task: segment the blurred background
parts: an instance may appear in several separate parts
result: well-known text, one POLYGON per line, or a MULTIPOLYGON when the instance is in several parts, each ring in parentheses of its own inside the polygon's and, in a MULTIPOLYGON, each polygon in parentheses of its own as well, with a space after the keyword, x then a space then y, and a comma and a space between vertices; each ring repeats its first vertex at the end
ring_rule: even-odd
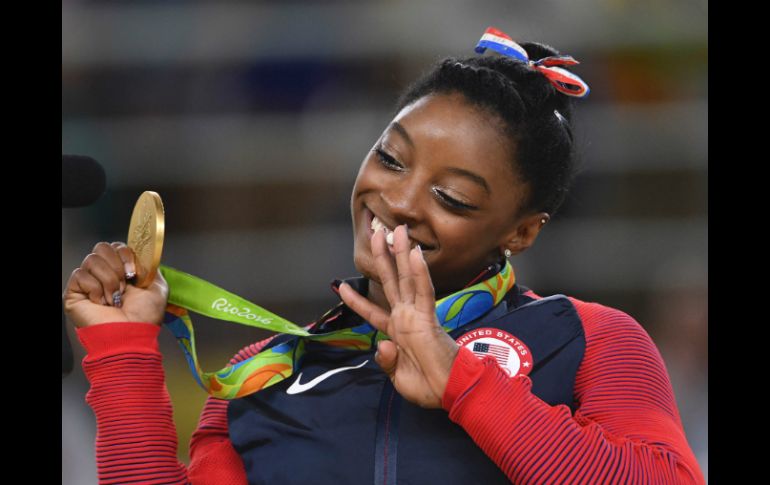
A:
MULTIPOLYGON (((504 0, 150 1, 62 1, 62 153, 89 155, 105 166, 108 189, 93 207, 62 210, 62 286, 97 241, 125 241, 132 207, 143 190, 155 190, 163 197, 166 213, 165 264, 207 279, 293 321, 306 325, 339 300, 329 287, 331 279, 356 275, 352 260, 352 233, 349 198, 359 164, 388 123, 398 93, 440 57, 469 55, 486 27, 493 24, 517 40, 541 40, 582 62, 573 70, 591 86, 591 95, 578 103, 575 123, 583 169, 568 200, 528 252, 512 259, 518 281, 542 295, 562 293, 622 309, 638 320, 657 343, 669 370, 688 440, 708 476, 707 325, 708 320, 707 211, 708 58, 706 1, 544 0, 536 2, 504 0)), ((75 370, 62 381, 62 484, 96 484, 94 416, 84 399, 89 386, 79 364, 85 354, 72 328, 67 328, 75 351, 75 370)), ((188 444, 207 395, 196 386, 171 332, 163 331, 160 340, 179 438, 179 460, 189 464, 188 444)), ((221 369, 239 349, 266 336, 262 331, 194 315, 201 365, 208 371, 221 369)))

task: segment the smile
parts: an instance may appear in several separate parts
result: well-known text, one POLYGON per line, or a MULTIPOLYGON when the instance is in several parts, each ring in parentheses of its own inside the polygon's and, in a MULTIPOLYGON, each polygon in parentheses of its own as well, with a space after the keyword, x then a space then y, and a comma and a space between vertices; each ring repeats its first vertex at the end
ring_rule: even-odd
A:
MULTIPOLYGON (((387 244, 391 247, 394 243, 394 232, 395 227, 390 227, 383 222, 380 218, 375 215, 367 208, 365 208, 369 230, 368 232, 370 239, 377 229, 383 229, 386 239, 387 244)), ((419 245, 423 252, 436 249, 434 247, 409 237, 410 244, 410 248, 413 248, 419 245)))

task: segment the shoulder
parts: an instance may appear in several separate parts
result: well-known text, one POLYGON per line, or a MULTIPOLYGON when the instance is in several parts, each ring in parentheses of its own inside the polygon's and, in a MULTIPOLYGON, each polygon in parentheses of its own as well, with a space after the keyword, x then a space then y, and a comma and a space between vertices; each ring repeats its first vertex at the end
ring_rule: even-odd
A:
MULTIPOLYGON (((596 302, 589 302, 570 296, 566 296, 577 312, 582 324, 586 340, 586 352, 611 349, 615 352, 642 352, 657 361, 660 357, 659 352, 648 333, 636 319, 624 311, 596 302)), ((536 299, 543 299, 540 295, 535 294, 532 290, 528 290, 524 295, 536 299)))
POLYGON ((602 338, 614 337, 626 335, 640 337, 638 338, 650 339, 649 335, 639 322, 633 317, 627 313, 619 309, 595 302, 588 302, 572 297, 568 297, 575 307, 581 319, 585 329, 587 337, 602 338))
POLYGON ((581 416, 595 416, 599 413, 614 409, 618 406, 647 407, 662 410, 670 418, 679 419, 673 391, 663 357, 648 333, 636 319, 624 311, 595 302, 588 302, 572 297, 568 297, 578 311, 585 330, 586 340, 585 354, 575 379, 575 400, 580 404, 581 416))
POLYGON ((586 302, 575 298, 569 297, 575 306, 581 318, 586 333, 586 350, 581 369, 581 377, 614 376, 628 383, 641 380, 659 383, 666 383, 666 388, 670 387, 669 380, 663 359, 657 347, 648 333, 637 320, 624 311, 595 302, 586 302))
MULTIPOLYGON (((642 338, 650 339, 649 335, 638 321, 626 312, 597 302, 587 302, 571 296, 565 296, 575 308, 582 322, 587 338, 594 337, 604 337, 622 335, 635 335, 642 338)), ((522 292, 523 296, 538 300, 544 298, 525 286, 522 292)))

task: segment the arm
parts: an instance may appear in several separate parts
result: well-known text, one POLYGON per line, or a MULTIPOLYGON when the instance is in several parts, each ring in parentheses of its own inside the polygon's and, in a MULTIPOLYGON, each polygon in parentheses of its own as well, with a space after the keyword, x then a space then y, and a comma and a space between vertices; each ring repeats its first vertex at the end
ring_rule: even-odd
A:
POLYGON ((549 406, 530 392, 532 382, 528 376, 508 377, 490 356, 482 360, 462 347, 454 364, 442 402, 451 420, 461 425, 492 460, 516 483, 672 483, 701 484, 706 483, 687 442, 662 358, 648 335, 634 319, 620 311, 600 305, 574 301, 586 328, 586 354, 576 377, 575 397, 579 407, 573 417, 567 406, 549 406))
MULTIPOLYGON (((198 427, 191 438, 191 462, 188 470, 177 458, 177 436, 173 421, 172 405, 166 388, 163 368, 157 340, 161 327, 150 324, 130 322, 117 322, 76 329, 78 337, 88 354, 83 361, 84 371, 91 385, 85 401, 94 409, 97 423, 96 458, 100 483, 107 484, 131 481, 146 483, 245 484, 246 478, 240 458, 230 444, 226 417, 227 401, 209 398, 201 415, 198 427)), ((231 361, 232 365, 258 352, 270 339, 245 347, 231 361)))
POLYGON ((85 400, 93 409, 97 421, 96 456, 99 484, 109 484, 132 482, 153 483, 188 483, 185 465, 177 460, 177 439, 171 403, 165 384, 164 375, 157 339, 161 327, 149 323, 113 322, 76 329, 78 338, 88 353, 82 363, 85 374, 91 385, 85 400))
POLYGON ((240 459, 227 441, 226 403, 207 403, 200 421, 199 429, 191 442, 191 464, 189 470, 177 460, 177 438, 170 398, 166 388, 162 359, 157 340, 168 299, 168 286, 159 270, 149 288, 139 288, 126 283, 136 271, 133 252, 123 243, 100 242, 71 275, 63 294, 64 311, 75 326, 77 335, 87 354, 82 363, 85 374, 91 385, 85 401, 92 407, 97 420, 96 455, 99 483, 150 483, 241 484, 247 481, 240 459))
MULTIPOLYGON (((173 410, 167 390, 157 339, 161 326, 130 322, 118 322, 76 329, 79 339, 88 353, 83 362, 84 371, 92 386, 85 399, 95 412, 97 423, 96 456, 100 484, 134 482, 148 483, 182 483, 228 485, 246 484, 247 480, 242 461, 229 440, 227 417, 227 401, 209 397, 201 414, 198 427, 191 438, 189 468, 177 460, 177 436, 173 421, 173 410)), ((243 348, 231 361, 232 365, 256 354, 270 341, 272 337, 243 348)))
MULTIPOLYGON (((246 476, 241 459, 230 443, 227 425, 227 401, 209 397, 203 410, 198 426, 190 442, 190 469, 177 460, 177 438, 171 402, 166 388, 162 362, 157 340, 161 327, 150 324, 130 322, 115 322, 76 329, 79 340, 88 353, 83 362, 83 370, 92 386, 85 398, 96 416, 96 460, 100 483, 105 484, 132 482, 151 483, 181 483, 229 485, 246 484, 246 476)), ((259 352, 270 339, 243 348, 231 361, 231 365, 259 352)))

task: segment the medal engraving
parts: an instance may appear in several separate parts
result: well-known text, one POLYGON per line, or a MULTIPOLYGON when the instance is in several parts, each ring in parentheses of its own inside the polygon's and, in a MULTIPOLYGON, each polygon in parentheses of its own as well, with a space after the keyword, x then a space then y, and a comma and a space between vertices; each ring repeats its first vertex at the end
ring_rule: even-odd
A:
POLYGON ((135 287, 146 288, 151 284, 159 267, 162 251, 164 232, 164 212, 162 202, 158 193, 147 191, 140 196, 135 205, 130 224, 127 244, 134 252, 136 259, 137 273, 135 287))

